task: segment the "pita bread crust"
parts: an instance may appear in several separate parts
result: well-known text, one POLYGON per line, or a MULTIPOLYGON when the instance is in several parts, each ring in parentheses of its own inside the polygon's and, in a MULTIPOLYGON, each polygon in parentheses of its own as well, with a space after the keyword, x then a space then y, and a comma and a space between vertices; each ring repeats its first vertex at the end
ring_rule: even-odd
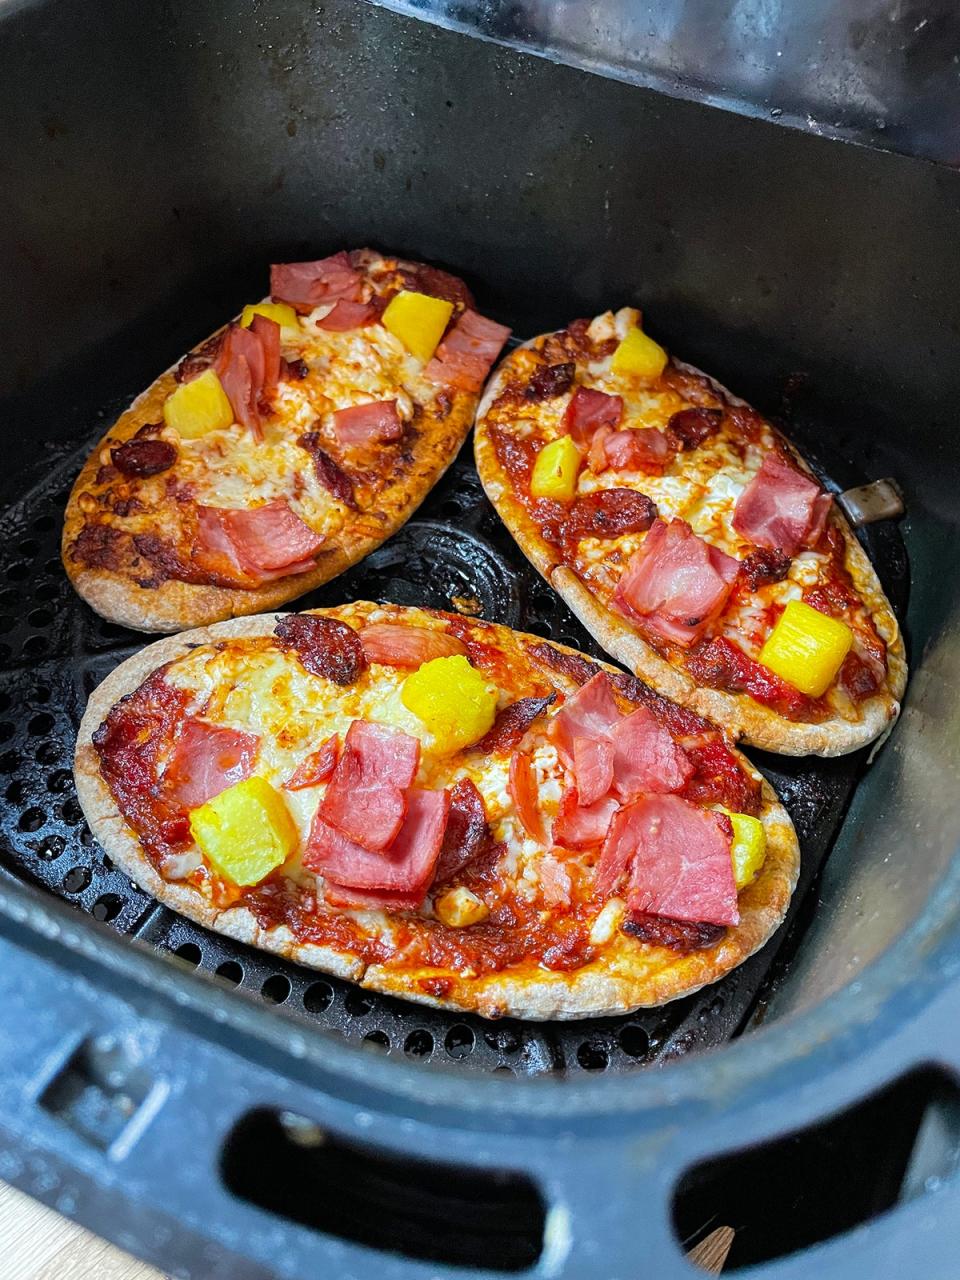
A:
MULTIPOLYGON (((499 463, 484 421, 487 411, 504 388, 511 370, 511 355, 502 360, 481 398, 475 430, 475 462, 484 490, 524 554, 561 597, 605 651, 665 695, 722 725, 737 740, 781 754, 835 756, 859 749, 890 728, 898 716, 907 678, 905 648, 900 628, 871 563, 844 516, 834 507, 829 518, 841 531, 845 544, 845 566, 887 646, 888 669, 886 687, 858 705, 856 721, 837 716, 815 724, 792 721, 744 694, 730 693, 699 686, 688 673, 662 658, 623 617, 606 607, 572 569, 560 563, 556 550, 542 538, 537 527, 513 493, 511 482, 499 463)), ((716 394, 742 406, 747 403, 692 366, 675 360, 681 370, 708 379, 716 394)), ((797 463, 812 475, 807 463, 789 441, 779 436, 797 463)), ((533 338, 522 346, 531 348, 539 339, 533 338)))
POLYGON ((450 410, 441 418, 426 417, 418 426, 418 436, 410 446, 414 463, 377 495, 376 512, 347 512, 333 547, 321 550, 316 567, 305 573, 277 579, 253 590, 197 585, 169 579, 156 588, 142 588, 122 572, 80 565, 68 551, 86 522, 78 499, 93 483, 100 466, 100 454, 109 438, 114 444, 131 439, 144 424, 161 420, 164 401, 176 389, 175 364, 139 395, 91 451, 72 488, 65 513, 61 547, 62 563, 77 593, 100 615, 118 625, 149 632, 175 632, 233 617, 260 613, 295 599, 327 583, 367 556, 397 531, 418 508, 454 460, 472 425, 476 396, 464 391, 452 391, 450 410))
MULTIPOLYGON (((488 1018, 568 1019, 620 1014, 679 998, 723 977, 766 942, 782 922, 797 880, 801 858, 793 825, 769 784, 763 781, 761 819, 767 832, 767 856, 758 878, 738 896, 742 920, 715 947, 685 955, 627 938, 617 930, 598 958, 576 971, 558 972, 532 966, 466 979, 451 970, 367 964, 353 953, 326 946, 299 944, 286 926, 263 928, 245 906, 216 909, 199 890, 187 884, 167 881, 156 871, 123 818, 100 772, 91 737, 114 704, 141 684, 157 668, 189 652, 194 646, 232 637, 271 635, 278 614, 228 620, 154 642, 116 668, 91 695, 79 729, 74 766, 78 796, 91 830, 113 862, 156 899, 204 927, 309 967, 358 982, 371 989, 447 1009, 474 1012, 488 1018), (443 998, 428 995, 420 984, 425 978, 441 978, 451 985, 443 998)), ((433 611, 357 602, 342 607, 310 611, 356 622, 374 610, 414 621, 433 611)), ((543 639, 488 623, 494 641, 525 661, 526 647, 543 639)), ((759 773, 738 753, 738 757, 754 778, 759 773)), ((560 652, 577 652, 555 643, 560 652)))

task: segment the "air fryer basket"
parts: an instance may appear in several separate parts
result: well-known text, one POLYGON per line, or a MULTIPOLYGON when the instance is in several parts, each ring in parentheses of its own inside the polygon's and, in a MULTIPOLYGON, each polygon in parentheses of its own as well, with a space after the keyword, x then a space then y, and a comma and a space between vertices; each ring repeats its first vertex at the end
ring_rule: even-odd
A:
MULTIPOLYGON (((172 1270, 196 1276, 435 1275, 441 1262, 579 1276, 683 1273, 669 1218, 672 1192, 692 1164, 828 1115, 920 1064, 955 1062, 952 895, 959 824, 955 712, 957 591, 947 571, 957 546, 957 439, 949 413, 960 387, 953 347, 960 324, 955 260, 960 181, 952 171, 780 130, 477 43, 347 0, 310 12, 296 0, 211 14, 174 3, 145 3, 131 25, 120 2, 23 5, 0 21, 0 62, 9 117, 1 145, 12 231, 0 244, 9 306, 2 309, 5 467, 0 481, 0 921, 5 1025, 0 1044, 0 1173, 172 1270), (861 536, 907 629, 915 673, 904 718, 878 760, 792 761, 754 754, 789 806, 803 843, 803 871, 789 921, 767 948, 719 985, 659 1011, 572 1024, 484 1023, 386 999, 208 934, 153 903, 105 860, 82 822, 69 771, 73 736, 87 693, 143 639, 102 622, 74 599, 57 560, 59 523, 68 487, 85 452, 120 408, 181 351, 261 289, 265 263, 367 242, 438 261, 466 275, 484 307, 524 336, 620 301, 640 301, 654 333, 783 420, 835 489, 894 474, 906 490, 907 521, 870 526, 861 536), (302 1152, 318 1144, 329 1163, 296 1165, 340 1206, 331 1219, 279 1181, 273 1199, 249 1172, 284 1132, 302 1152), (443 1165, 432 1183, 417 1155, 443 1165), (442 1248, 430 1231, 448 1221, 442 1248)), ((301 604, 365 597, 480 609, 484 616, 593 649, 580 627, 520 557, 483 497, 467 449, 409 525, 363 564, 301 604)), ((896 1275, 898 1248, 935 1276, 948 1267, 923 1200, 817 1250, 820 1275, 896 1275)), ((793 1257, 757 1274, 800 1275, 793 1257)), ((953 1187, 932 1193, 952 1209, 953 1187)))

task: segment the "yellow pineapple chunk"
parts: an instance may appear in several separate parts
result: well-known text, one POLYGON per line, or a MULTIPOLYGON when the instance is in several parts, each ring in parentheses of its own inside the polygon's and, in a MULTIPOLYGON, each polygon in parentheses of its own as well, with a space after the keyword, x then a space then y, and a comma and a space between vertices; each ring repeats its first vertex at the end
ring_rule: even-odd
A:
POLYGON ((552 499, 558 501, 571 501, 574 496, 581 463, 581 453, 569 435, 564 435, 542 447, 537 455, 530 481, 530 493, 535 498, 552 499))
POLYGON ((821 697, 834 680, 853 642, 853 633, 845 623, 824 614, 801 601, 794 600, 788 603, 762 648, 759 657, 759 662, 809 697, 821 697))
POLYGON ((638 327, 632 327, 617 348, 612 357, 611 370, 616 374, 653 379, 659 377, 667 362, 667 352, 638 327))
POLYGON ((256 315, 261 315, 277 323, 280 327, 282 337, 294 337, 300 335, 301 329, 297 314, 293 307, 285 303, 264 302, 255 304, 248 304, 244 306, 240 322, 242 327, 250 327, 256 315))
POLYGON ((766 834, 762 823, 753 816, 734 812, 724 809, 733 827, 733 839, 731 847, 731 854, 735 883, 738 891, 744 888, 754 880, 762 867, 766 854, 766 834))
POLYGON ((220 875, 238 885, 255 885, 285 861, 298 845, 298 831, 282 797, 263 777, 255 776, 235 784, 190 813, 190 830, 201 852, 220 875))
POLYGON ((400 694, 403 705, 421 721, 434 738, 434 750, 441 754, 450 754, 475 742, 489 730, 495 718, 498 698, 497 688, 472 666, 464 655, 435 658, 423 664, 404 681, 400 694))
POLYGON ((453 302, 416 292, 403 290, 394 296, 384 311, 381 322, 385 328, 401 341, 414 356, 424 363, 429 361, 439 343, 453 311, 453 302))
POLYGON ((467 927, 485 920, 489 914, 489 909, 482 899, 465 887, 461 886, 448 891, 435 901, 434 908, 437 916, 442 923, 450 927, 461 928, 467 927))
POLYGON ((174 429, 182 439, 193 439, 201 437, 211 431, 229 426, 234 422, 234 414, 229 400, 216 373, 211 367, 190 381, 179 385, 164 403, 163 412, 165 423, 174 429))

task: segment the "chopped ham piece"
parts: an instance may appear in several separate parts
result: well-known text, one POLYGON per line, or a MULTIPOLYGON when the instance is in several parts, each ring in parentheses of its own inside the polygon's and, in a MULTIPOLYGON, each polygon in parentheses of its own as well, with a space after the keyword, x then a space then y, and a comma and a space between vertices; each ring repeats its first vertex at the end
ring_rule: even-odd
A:
POLYGON ((271 265, 270 283, 271 297, 307 311, 323 303, 343 299, 354 301, 360 297, 363 278, 351 265, 346 250, 323 259, 309 262, 278 264, 271 265))
POLYGON ((603 446, 607 464, 616 471, 639 471, 651 474, 660 474, 675 451, 665 433, 655 428, 619 430, 606 437, 603 446))
POLYGON ((581 803, 589 806, 608 792, 613 781, 614 749, 609 732, 618 721, 623 718, 613 693, 613 687, 606 673, 600 671, 568 700, 550 723, 549 733, 564 764, 573 771, 581 803))
POLYGON ((613 787, 622 801, 632 800, 642 793, 669 793, 681 790, 694 770, 686 754, 669 733, 646 708, 640 707, 613 726, 610 734, 613 746, 613 787))
POLYGON ((532 758, 527 752, 517 752, 512 756, 509 767, 508 792, 513 802, 520 823, 531 838, 543 843, 544 835, 543 819, 538 807, 539 793, 532 758))
POLYGON ((183 724, 171 759, 163 776, 164 789, 173 801, 190 810, 202 805, 229 787, 251 776, 260 748, 260 736, 225 727, 212 725, 197 719, 187 719, 183 724))
POLYGON ((444 336, 424 370, 424 377, 437 384, 473 392, 480 391, 493 363, 510 334, 511 330, 468 309, 463 312, 455 324, 444 336))
POLYGON ((606 453, 606 441, 616 433, 610 426, 601 426, 596 430, 590 443, 587 458, 587 466, 596 475, 602 474, 609 465, 606 453))
MULTIPOLYGON (((368 850, 379 852, 389 847, 396 838, 406 815, 407 803, 404 792, 411 786, 419 765, 420 745, 416 738, 385 726, 354 719, 347 733, 342 754, 318 810, 321 819, 339 830, 349 843, 354 842, 368 850)), ((354 887, 391 887, 386 885, 366 885, 357 883, 354 887)), ((342 883, 351 883, 334 872, 333 877, 342 883)))
POLYGON ((613 595, 612 606, 625 616, 667 640, 685 647, 699 639, 710 624, 723 610, 739 568, 739 562, 695 535, 686 521, 675 519, 668 524, 658 519, 651 528, 643 544, 630 559, 613 595))
POLYGON ((315 566, 315 557, 324 542, 291 509, 285 499, 277 499, 260 507, 243 510, 198 506, 198 544, 194 554, 195 563, 206 572, 215 574, 225 582, 232 580, 239 586, 251 586, 308 571, 315 566))
POLYGON ((568 404, 563 417, 563 427, 580 447, 588 447, 596 431, 602 427, 616 428, 619 424, 623 413, 623 397, 608 394, 591 388, 578 386, 568 404))
POLYGON ((701 809, 674 795, 644 796, 616 813, 605 841, 597 871, 597 890, 606 894, 616 888, 624 872, 630 872, 627 902, 632 911, 656 914, 676 920, 735 926, 740 921, 731 858, 731 829, 726 816, 701 809))
POLYGON ((675 796, 645 796, 622 812, 627 814, 622 830, 636 842, 627 901, 630 909, 684 921, 731 925, 740 923, 731 856, 732 829, 726 816, 699 808, 675 796))
POLYGON ((364 303, 340 298, 326 315, 315 322, 323 330, 341 332, 363 327, 370 324, 378 318, 379 309, 375 303, 364 303))
POLYGON ((292 791, 312 787, 328 780, 336 767, 339 754, 339 735, 333 734, 324 740, 320 747, 304 759, 291 776, 283 785, 284 789, 292 791))
POLYGON ((450 797, 446 791, 426 790, 410 787, 405 795, 405 816, 396 836, 385 850, 372 851, 351 840, 324 818, 321 806, 314 818, 303 859, 304 866, 330 879, 334 894, 341 889, 366 893, 381 891, 391 896, 400 895, 414 906, 422 901, 433 877, 442 842, 450 805, 450 797))
POLYGON ((262 580, 291 574, 311 567, 323 541, 290 507, 285 499, 279 498, 261 506, 247 509, 199 508, 201 540, 210 544, 212 550, 223 551, 229 545, 238 564, 248 576, 262 580), (214 523, 220 527, 214 532, 214 523))
POLYGON ((430 628, 391 623, 375 623, 364 627, 359 634, 366 658, 370 662, 405 668, 415 668, 434 658, 466 654, 466 645, 448 632, 430 628))
POLYGON ((229 401, 237 422, 251 431, 257 440, 262 439, 261 417, 259 403, 264 390, 266 366, 264 349, 259 337, 251 328, 245 328, 237 324, 231 324, 226 331, 214 367, 229 401))
POLYGON ((397 410, 397 400, 389 400, 363 403, 332 413, 333 430, 341 446, 348 447, 394 442, 402 438, 403 426, 397 410))
POLYGON ((780 454, 772 451, 767 453, 759 472, 741 494, 734 511, 733 528, 745 538, 759 546, 777 550, 790 557, 794 556, 802 545, 813 545, 822 533, 832 500, 830 495, 822 492, 814 479, 794 466, 780 454))
POLYGON ((409 893, 392 892, 384 890, 355 890, 325 878, 324 885, 324 899, 329 905, 344 909, 365 910, 378 910, 387 912, 408 911, 416 911, 423 901, 424 894, 415 892, 409 893))
POLYGON ((565 764, 572 769, 574 758, 574 743, 579 737, 593 738, 605 736, 622 715, 615 698, 611 681, 606 672, 599 671, 582 685, 580 689, 566 701, 560 710, 550 722, 548 732, 565 764))
POLYGON ((573 740, 573 770, 579 794, 584 805, 591 805, 605 795, 610 789, 614 779, 614 744, 607 735, 590 736, 582 735, 573 740))
POLYGON ((561 798, 559 810, 552 827, 552 839, 555 844, 576 850, 597 846, 603 842, 613 816, 618 807, 617 800, 612 796, 606 796, 588 806, 582 805, 576 787, 570 787, 565 790, 561 798))
POLYGON ((258 397, 272 397, 277 388, 280 375, 281 357, 280 327, 277 322, 261 314, 256 314, 251 322, 250 331, 254 333, 260 344, 263 352, 264 368, 262 384, 258 397))

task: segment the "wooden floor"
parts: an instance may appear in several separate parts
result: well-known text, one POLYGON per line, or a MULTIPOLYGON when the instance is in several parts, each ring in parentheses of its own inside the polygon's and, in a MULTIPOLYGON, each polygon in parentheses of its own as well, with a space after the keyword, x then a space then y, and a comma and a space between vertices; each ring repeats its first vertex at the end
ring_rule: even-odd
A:
POLYGON ((160 1273, 9 1186, 0 1183, 0 1276, 5 1280, 165 1280, 160 1273))

